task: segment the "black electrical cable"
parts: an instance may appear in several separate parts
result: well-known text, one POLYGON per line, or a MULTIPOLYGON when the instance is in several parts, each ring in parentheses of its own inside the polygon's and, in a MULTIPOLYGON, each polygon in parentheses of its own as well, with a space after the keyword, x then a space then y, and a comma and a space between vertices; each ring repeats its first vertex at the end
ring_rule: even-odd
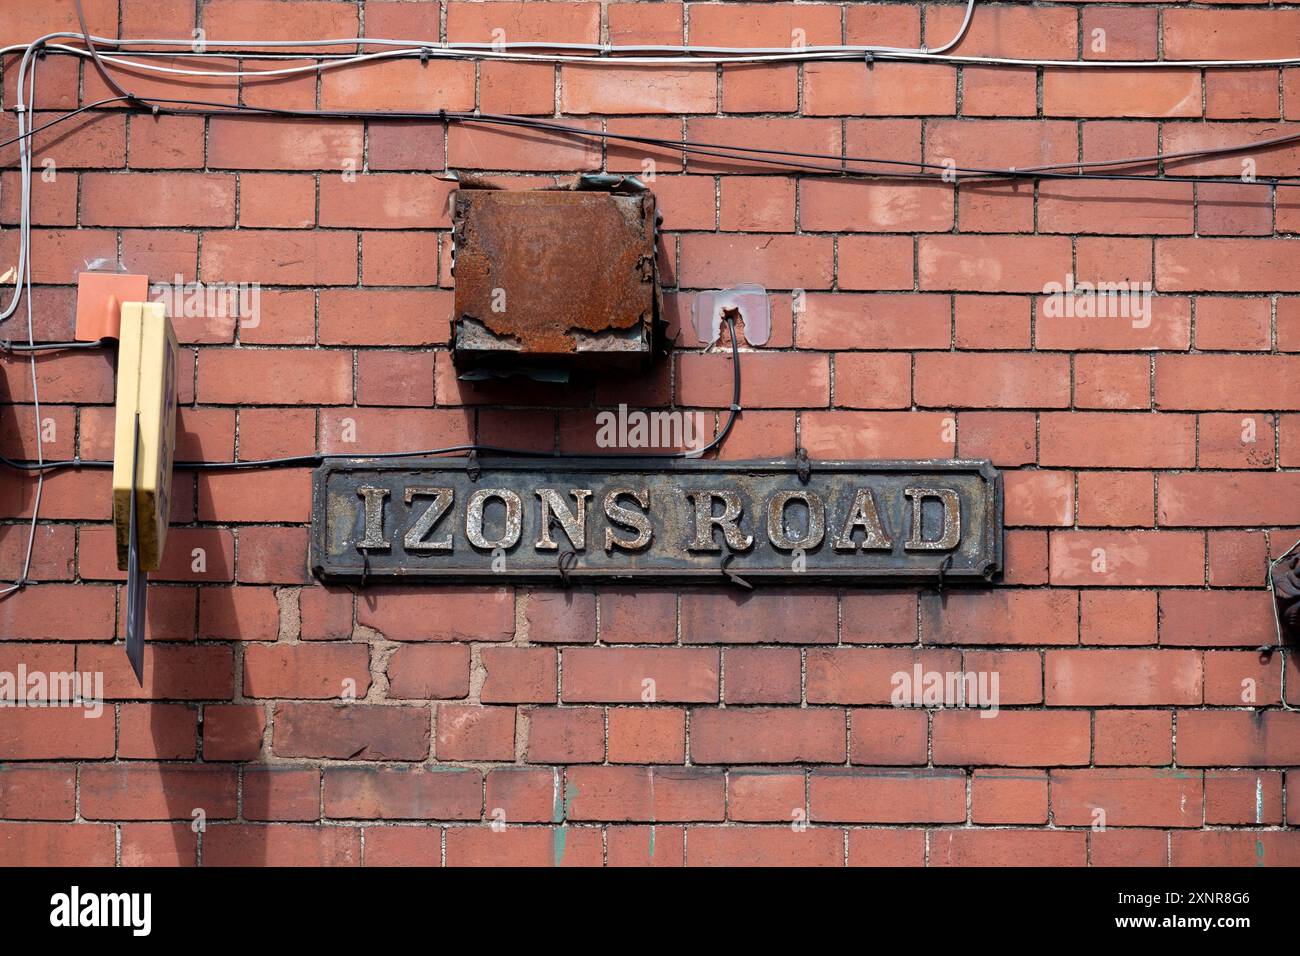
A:
MULTIPOLYGON (((734 315, 724 315, 730 335, 733 372, 733 392, 728 417, 722 427, 710 442, 696 450, 655 453, 602 453, 590 456, 602 459, 675 459, 700 458, 721 445, 730 432, 741 409, 741 365, 734 315)), ((358 456, 338 453, 315 453, 315 454, 243 461, 178 461, 173 464, 174 469, 199 472, 256 470, 285 467, 315 467, 331 460, 351 459, 358 456)), ((427 450, 388 452, 364 456, 370 459, 389 459, 430 457, 454 454, 497 454, 507 456, 543 458, 566 457, 558 452, 480 444, 463 444, 427 450)), ((69 469, 113 467, 113 461, 100 459, 82 459, 48 460, 43 463, 0 456, 0 465, 16 470, 30 473, 69 469)))
POLYGON ((120 86, 115 77, 100 57, 88 28, 81 0, 74 0, 77 17, 84 41, 98 71, 106 83, 115 94, 129 101, 144 102, 120 86))

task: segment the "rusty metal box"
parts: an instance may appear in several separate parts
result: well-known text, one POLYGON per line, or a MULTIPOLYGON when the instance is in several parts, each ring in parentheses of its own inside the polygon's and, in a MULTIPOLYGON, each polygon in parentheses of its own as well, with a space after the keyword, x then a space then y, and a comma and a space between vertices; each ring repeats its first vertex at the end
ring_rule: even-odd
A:
POLYGON ((454 362, 460 368, 634 368, 648 364, 655 350, 661 319, 661 301, 655 252, 657 217, 654 195, 638 183, 634 188, 587 188, 523 191, 462 187, 452 195, 454 290, 452 337, 454 362))

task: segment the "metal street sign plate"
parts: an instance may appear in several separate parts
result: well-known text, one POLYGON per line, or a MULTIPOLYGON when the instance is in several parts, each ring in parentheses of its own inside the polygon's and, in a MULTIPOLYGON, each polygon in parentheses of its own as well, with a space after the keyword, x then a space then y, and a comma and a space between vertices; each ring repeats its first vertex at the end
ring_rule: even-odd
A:
POLYGON ((796 463, 785 461, 716 461, 619 457, 607 459, 335 459, 317 468, 314 481, 312 565, 321 579, 355 581, 516 581, 551 582, 640 579, 649 582, 721 583, 736 575, 746 582, 869 584, 874 581, 990 581, 1002 566, 1002 491, 1000 474, 986 461, 860 461, 812 462, 802 481, 796 463))

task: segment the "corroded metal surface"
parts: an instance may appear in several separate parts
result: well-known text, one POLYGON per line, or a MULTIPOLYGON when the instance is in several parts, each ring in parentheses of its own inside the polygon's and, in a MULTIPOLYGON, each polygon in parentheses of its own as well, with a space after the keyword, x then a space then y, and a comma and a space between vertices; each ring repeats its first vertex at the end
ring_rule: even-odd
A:
POLYGON ((747 581, 870 583, 877 580, 990 581, 1002 566, 1002 491, 1000 474, 985 461, 813 462, 805 484, 792 461, 721 462, 696 460, 486 459, 469 468, 465 460, 335 460, 320 467, 314 476, 313 569, 324 580, 489 580, 652 579, 658 581, 721 583, 738 575, 747 581))
POLYGON ((452 197, 455 299, 452 336, 456 363, 461 366, 529 362, 562 365, 636 365, 649 361, 654 347, 655 322, 659 314, 659 291, 655 257, 656 207, 652 192, 619 193, 596 190, 511 191, 461 188, 452 197))
POLYGON ((1271 584, 1277 608, 1278 619, 1287 636, 1294 638, 1300 634, 1300 566, 1300 555, 1285 557, 1274 564, 1270 571, 1271 584))

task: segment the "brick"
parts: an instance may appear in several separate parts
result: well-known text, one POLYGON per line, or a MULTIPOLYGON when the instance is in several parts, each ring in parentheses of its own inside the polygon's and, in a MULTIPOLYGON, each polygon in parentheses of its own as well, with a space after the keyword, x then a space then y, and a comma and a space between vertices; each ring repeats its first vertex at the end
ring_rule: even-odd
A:
POLYGON ((422 760, 428 758, 430 727, 428 709, 424 707, 328 703, 279 703, 274 708, 273 749, 278 756, 329 758, 357 760, 422 760))
POLYGON ((1240 711, 1186 710, 1178 712, 1176 753, 1179 764, 1188 767, 1211 766, 1274 766, 1294 764, 1300 744, 1295 715, 1288 711, 1240 711))
POLYGON ((926 764, 928 757, 928 728, 926 714, 921 710, 891 708, 885 709, 855 709, 850 712, 850 763, 858 765, 893 766, 926 764))
POLYGON ((800 189, 800 224, 804 230, 819 231, 875 232, 944 232, 950 230, 954 221, 954 198, 952 186, 946 183, 888 184, 867 180, 810 178, 803 180, 800 189))
POLYGON ((344 232, 306 232, 298 230, 209 231, 204 236, 200 267, 205 280, 293 285, 347 285, 356 282, 358 277, 355 234, 344 232))
POLYGON ((1300 845, 1290 831, 1219 830, 1215 831, 1179 831, 1170 835, 1170 861, 1172 866, 1293 866, 1300 857, 1300 845))
POLYGON ((943 599, 925 594, 921 601, 921 640, 926 644, 999 645, 1074 644, 1078 642, 1078 596, 1075 592, 1007 589, 985 592, 966 592, 946 594, 943 599))
MULTIPOLYGON (((559 828, 541 827, 509 827, 498 832, 486 827, 457 827, 446 830, 446 865, 455 867, 470 866, 498 866, 504 864, 523 867, 549 867, 562 865, 566 859, 577 859, 580 866, 584 858, 578 846, 591 831, 580 831, 564 826, 559 828)), ((587 865, 599 861, 598 853, 594 858, 586 856, 587 865)))
POLYGON ((111 708, 104 710, 98 718, 87 718, 88 711, 78 708, 24 708, 15 708, 6 718, 0 733, 0 756, 7 760, 102 758, 112 757, 114 749, 114 728, 111 708))
POLYGON ((809 704, 841 703, 846 704, 898 704, 898 694, 910 687, 914 669, 919 665, 924 673, 935 671, 944 673, 960 671, 960 656, 954 651, 939 650, 919 652, 911 648, 812 648, 806 654, 806 691, 809 704))
POLYGON ((432 591, 426 588, 388 588, 369 588, 362 600, 357 603, 357 624, 382 632, 391 641, 466 641, 471 640, 506 641, 512 638, 514 631, 514 594, 508 591, 470 588, 442 588, 432 591))
POLYGON ((527 761, 534 763, 601 763, 605 758, 605 723, 602 709, 595 707, 535 707, 526 709, 525 714, 528 724, 527 761))
POLYGON ((361 699, 367 695, 371 684, 369 648, 364 645, 348 644, 293 645, 255 644, 247 647, 244 653, 244 694, 251 698, 331 699, 351 695, 361 699))
POLYGON ((474 705, 440 704, 435 715, 436 725, 435 756, 441 761, 474 760, 511 761, 515 756, 515 711, 513 707, 482 707, 474 705))
POLYGON ((240 203, 239 220, 241 226, 260 228, 311 228, 316 222, 316 180, 311 176, 270 173, 243 173, 239 178, 239 191, 240 203))
POLYGON ((233 176, 209 173, 162 173, 134 174, 85 173, 81 178, 81 221, 82 225, 148 226, 230 226, 234 224, 235 181, 233 176))
POLYGON ((1053 471, 1019 471, 1004 475, 1004 513, 1006 523, 1012 525, 1069 526, 1073 524, 1074 512, 1074 477, 1072 473, 1053 471))
POLYGON ((1159 31, 1159 11, 1154 8, 1117 8, 1097 7, 1083 9, 1082 14, 1082 34, 1085 39, 1083 54, 1086 60, 1153 60, 1157 58, 1159 31))
POLYGON ((832 594, 803 591, 765 590, 742 596, 729 592, 712 593, 697 591, 683 593, 681 600, 681 632, 683 644, 829 643, 835 643, 837 608, 832 594))
POLYGON ((676 639, 677 598, 673 592, 645 589, 630 589, 604 588, 598 596, 601 625, 600 639, 605 643, 673 643, 676 639))
POLYGON ((323 177, 320 186, 320 202, 319 221, 321 226, 344 227, 359 227, 373 229, 449 228, 451 224, 448 203, 454 184, 434 175, 391 173, 365 173, 350 181, 336 176, 323 177))
POLYGON ((678 283, 687 288, 714 288, 744 282, 755 282, 767 288, 788 289, 800 288, 823 289, 831 286, 833 250, 830 238, 815 236, 765 235, 711 235, 689 234, 681 237, 681 270, 678 283))
POLYGON ((308 496, 311 476, 307 469, 284 469, 272 471, 236 471, 225 473, 205 473, 198 477, 198 518, 204 521, 239 522, 268 522, 273 521, 302 522, 310 519, 308 496))
POLYGON ((879 823, 919 822, 931 823, 960 822, 966 820, 966 775, 963 771, 925 770, 814 770, 809 777, 809 795, 810 819, 814 822, 846 822, 879 823))
MULTIPOLYGON (((438 244, 439 234, 431 232, 420 233, 406 230, 398 232, 388 231, 362 232, 362 283, 368 286, 392 285, 397 286, 431 286, 437 284, 440 268, 438 244)), ((434 404, 432 399, 422 404, 434 404)))
POLYGON ((258 758, 261 752, 266 722, 266 712, 263 706, 229 705, 210 705, 204 708, 204 719, 201 726, 203 737, 203 753, 206 760, 214 761, 229 760, 252 760, 258 758))
POLYGON ((321 771, 315 768, 306 768, 254 765, 244 768, 242 781, 242 808, 245 819, 257 821, 316 821, 321 815, 321 771))
POLYGON ((387 664, 388 696, 399 699, 457 699, 467 697, 470 687, 470 651, 467 645, 417 644, 399 646, 389 658, 387 664))
POLYGON ((1159 117, 1195 117, 1202 114, 1200 72, 1192 69, 1166 69, 1155 72, 1133 68, 1107 69, 1056 69, 1045 73, 1043 87, 1043 111, 1046 116, 1159 117))
POLYGON ((1283 37, 1300 29, 1300 11, 1234 9, 1230 10, 1169 10, 1163 16, 1164 56, 1169 59, 1247 59, 1280 57, 1286 54, 1275 52, 1285 48, 1283 37))
POLYGON ((191 820, 194 809, 202 809, 208 819, 234 818, 236 811, 237 774, 233 768, 178 765, 119 764, 82 767, 79 777, 79 805, 82 818, 94 820, 191 820))
POLYGON ((1050 536, 1051 582, 1056 585, 1080 586, 1123 585, 1131 586, 1174 585, 1201 585, 1204 580, 1204 541, 1201 535, 1191 532, 1165 531, 1053 531, 1050 536))
POLYGON ((1166 765, 1172 761, 1171 729, 1172 719, 1169 711, 1105 709, 1097 711, 1095 719, 1094 763, 1099 766, 1121 766, 1166 765))
POLYGON ((1065 407, 1069 402, 1069 370, 1067 357, 1009 353, 966 354, 948 352, 921 354, 915 357, 916 403, 924 407, 979 407, 1002 408, 1031 407, 1065 407))
POLYGON ((845 353, 835 357, 834 370, 836 392, 834 404, 841 407, 866 408, 909 408, 912 403, 912 363, 909 355, 890 353, 845 353))
POLYGON ((1159 184, 1118 181, 1087 182, 1058 180, 1048 180, 1040 184, 1038 203, 1039 231, 1050 233, 1086 233, 1179 235, 1193 233, 1192 184, 1179 182, 1159 184))
POLYGON ((691 648, 661 649, 571 648, 564 653, 562 695, 564 701, 635 702, 649 702, 710 702, 718 700, 719 658, 717 651, 691 648))
POLYGON ((75 816, 76 797, 75 793, 76 769, 70 765, 15 766, 0 767, 0 817, 9 820, 72 820, 75 816))
POLYGON ((408 346, 443 344, 448 340, 451 304, 451 295, 444 290, 324 290, 320 297, 319 341, 324 345, 385 345, 408 346))
POLYGON ((1048 780, 1046 772, 1032 770, 1008 770, 990 769, 975 771, 972 776, 971 789, 971 820, 978 824, 1045 824, 1048 818, 1048 780))
POLYGON ((115 828, 109 825, 84 823, 7 823, 0 823, 0 864, 8 866, 113 866, 115 861, 115 828))
POLYGON ((1160 642, 1168 646, 1244 646, 1258 647, 1276 640, 1269 597, 1264 591, 1165 591, 1160 594, 1160 642))
POLYGON ((398 111, 409 112, 420 110, 435 102, 443 109, 464 110, 473 109, 475 77, 472 62, 433 57, 427 64, 408 59, 383 61, 339 67, 321 73, 320 99, 322 108, 328 110, 398 111))
POLYGON ((208 164, 211 168, 265 170, 319 170, 341 176, 346 171, 354 173, 362 168, 363 130, 359 121, 323 120, 295 118, 289 119, 242 116, 211 117, 209 124, 208 164))
POLYGON ((228 700, 234 695, 233 652, 228 645, 186 646, 148 642, 145 648, 144 662, 145 678, 143 688, 138 682, 120 647, 88 646, 79 647, 77 664, 78 670, 104 671, 104 699, 197 700, 228 700))
POLYGON ((691 718, 691 755, 693 762, 704 764, 746 762, 779 763, 839 763, 846 759, 844 711, 832 708, 785 709, 776 708, 717 709, 694 709, 691 718))
POLYGON ((116 592, 115 588, 52 584, 25 588, 0 603, 0 632, 10 639, 75 641, 111 640, 114 633, 113 623, 116 615, 116 592))
POLYGON ((1084 472, 1079 474, 1079 524, 1085 525, 1110 526, 1114 527, 1133 526, 1151 527, 1154 522, 1154 503, 1155 493, 1152 475, 1148 473, 1100 472, 1084 472))
POLYGON ((608 711, 608 759, 610 763, 669 764, 680 764, 685 762, 685 710, 680 708, 650 707, 610 707, 608 711))
POLYGON ((375 768, 327 767, 324 771, 324 808, 326 817, 342 819, 478 820, 482 812, 482 776, 478 771, 460 768, 375 768))
POLYGON ((1052 650, 1046 653, 1044 668, 1047 704, 1054 706, 1140 705, 1159 704, 1195 704, 1201 702, 1203 673, 1200 653, 1165 649, 1158 651, 1135 650, 1052 650))
POLYGON ((1267 544, 1259 532, 1244 532, 1222 531, 1208 533, 1209 583, 1213 586, 1251 587, 1262 580, 1267 559, 1267 544))
POLYGON ((1296 525, 1295 510, 1287 499, 1295 493, 1291 477, 1287 473, 1214 472, 1210 473, 1182 473, 1163 477, 1160 484, 1157 512, 1161 525, 1178 526, 1233 525, 1296 525))
MULTIPOLYGON (((534 131, 524 138, 506 127, 453 124, 447 132, 447 162, 453 168, 520 170, 592 170, 600 167, 600 141, 592 137, 554 132, 534 131)), ((597 129, 599 124, 592 121, 567 121, 562 125, 583 129, 597 129)), ((420 168, 427 168, 422 164, 413 164, 420 168)))
POLYGON ((797 703, 801 701, 802 665, 800 651, 796 648, 756 648, 737 647, 726 650, 724 657, 725 684, 724 699, 729 704, 778 703, 797 703))
POLYGON ((360 828, 352 827, 293 824, 260 825, 230 824, 210 827, 204 836, 203 861, 205 866, 359 866, 361 855, 360 828))
POLYGON ((596 631, 596 604, 595 595, 590 593, 552 592, 533 591, 521 597, 527 629, 527 639, 534 643, 591 643, 595 641, 596 631))
POLYGON ((747 822, 793 821, 807 818, 804 773, 778 769, 756 768, 741 768, 728 773, 728 820, 747 822))
POLYGON ((921 290, 940 290, 1002 292, 1041 292, 1048 282, 1061 282, 1069 270, 1071 251, 1070 241, 1063 237, 1037 236, 922 236, 918 241, 918 277, 921 290))
POLYGON ((702 768, 607 767, 573 767, 566 773, 566 785, 573 793, 567 811, 568 820, 681 822, 720 820, 724 819, 725 783, 722 771, 702 768))
POLYGON ((523 63, 500 61, 483 61, 479 67, 479 106, 483 111, 519 115, 551 115, 554 108, 555 67, 546 63, 523 63))
POLYGON ((1090 719, 1087 711, 1000 711, 995 719, 985 719, 982 713, 970 710, 942 710, 933 715, 932 752, 934 765, 1011 766, 1019 767, 1087 765, 1090 755, 1090 719))
MULTIPOLYGON (((1072 9, 1053 9, 1040 16, 1027 8, 1011 6, 996 6, 988 9, 978 24, 972 21, 966 32, 951 51, 958 55, 1075 59, 1077 53, 1076 20, 1072 9)), ((926 41, 933 49, 955 37, 964 19, 964 11, 957 6, 926 4, 926 41)))
POLYGON ((1072 413, 1049 413, 1041 416, 1040 463, 1053 466, 1124 467, 1191 467, 1195 459, 1195 420, 1187 415, 1103 413, 1082 414, 1072 413))
MULTIPOLYGON (((748 375, 741 377, 741 405, 749 407, 824 407, 830 403, 830 365, 825 355, 792 352, 753 353, 742 360, 748 375)), ((731 358, 722 354, 683 353, 677 360, 678 403, 688 407, 725 408, 732 404, 733 386, 730 371, 731 358)))
POLYGON ((486 779, 486 814, 489 819, 507 823, 549 822, 553 820, 559 791, 559 776, 557 771, 547 768, 530 768, 498 767, 487 772, 486 779))
POLYGON ((716 72, 711 67, 615 67, 574 65, 560 67, 560 110, 568 114, 650 114, 713 113, 717 105, 716 72))
POLYGON ((801 416, 803 444, 810 457, 830 459, 863 458, 934 458, 951 457, 954 450, 954 416, 940 412, 821 412, 809 411, 801 416))
POLYGON ((447 7, 447 39, 460 42, 476 41, 485 42, 498 39, 493 30, 505 29, 507 42, 544 41, 567 43, 593 43, 599 41, 600 7, 592 2, 559 2, 544 12, 524 2, 506 2, 499 0, 483 4, 453 0, 447 7))
POLYGON ((1151 404, 1151 383, 1150 360, 1143 355, 1106 355, 1089 354, 1077 356, 1075 362, 1075 407, 1082 409, 1149 409, 1151 404))
POLYGON ((482 666, 486 674, 480 693, 480 699, 485 703, 554 703, 556 699, 557 673, 557 652, 551 648, 485 647, 481 651, 482 666))
POLYGON ((927 162, 940 163, 950 160, 959 168, 1001 168, 1016 166, 1046 165, 1070 161, 1077 158, 1077 139, 1074 124, 1057 120, 1040 121, 937 119, 926 122, 925 157, 927 162))
POLYGON ((196 708, 179 704, 123 704, 120 708, 117 756, 123 759, 166 760, 194 760, 196 753, 198 712, 196 708))
POLYGON ((804 298, 805 310, 800 317, 797 338, 799 347, 821 349, 945 349, 949 347, 952 321, 949 297, 937 295, 851 295, 828 293, 811 293, 804 298))
POLYGON ((956 71, 947 65, 918 63, 874 63, 869 68, 861 63, 806 63, 804 71, 804 111, 806 115, 891 116, 954 115, 956 106, 956 71))
POLYGON ((837 240, 837 282, 840 289, 872 291, 911 290, 914 283, 912 258, 913 240, 906 236, 842 235, 837 240))
POLYGON ((1283 823, 1282 802, 1282 775, 1274 772, 1231 771, 1205 771, 1204 776, 1205 800, 1205 824, 1261 825, 1283 823))
POLYGON ((975 828, 958 830, 938 830, 930 832, 929 866, 1084 866, 1087 859, 1087 834, 1083 832, 975 828))
POLYGON ((842 866, 844 852, 842 831, 834 828, 812 828, 796 833, 788 827, 715 827, 700 826, 689 828, 687 835, 686 862, 688 866, 842 866))
POLYGON ((134 823, 121 826, 121 866, 196 866, 198 836, 191 828, 193 824, 134 823))
POLYGON ((1297 252, 1281 239, 1171 239, 1156 240, 1156 284, 1159 291, 1291 292, 1300 289, 1296 277, 1297 252))
POLYGON ((925 865, 925 831, 918 829, 850 828, 848 832, 848 866, 896 867, 925 865))

